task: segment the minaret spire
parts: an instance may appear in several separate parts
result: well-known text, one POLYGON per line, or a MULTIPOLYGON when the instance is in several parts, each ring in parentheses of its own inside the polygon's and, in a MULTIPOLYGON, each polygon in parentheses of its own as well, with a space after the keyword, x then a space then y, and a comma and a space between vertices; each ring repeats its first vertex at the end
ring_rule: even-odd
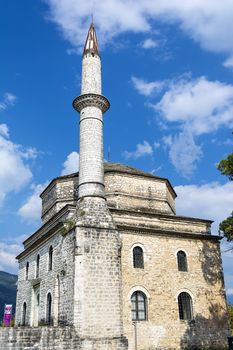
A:
POLYGON ((86 40, 84 48, 83 55, 89 54, 90 53, 94 55, 99 55, 98 48, 98 42, 96 33, 93 22, 93 15, 92 18, 92 22, 89 29, 86 40))
POLYGON ((80 147, 79 170, 79 198, 88 196, 92 196, 104 197, 104 180, 103 157, 103 113, 109 108, 110 104, 106 97, 102 96, 101 62, 98 50, 98 45, 97 38, 93 23, 91 23, 84 48, 82 62, 82 72, 81 95, 76 98, 73 103, 73 107, 80 113, 80 147))

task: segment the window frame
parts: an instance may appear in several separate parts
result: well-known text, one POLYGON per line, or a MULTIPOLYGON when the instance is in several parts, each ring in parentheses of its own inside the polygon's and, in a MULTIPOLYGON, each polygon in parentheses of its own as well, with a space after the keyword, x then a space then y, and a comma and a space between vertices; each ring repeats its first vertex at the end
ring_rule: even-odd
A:
POLYGON ((132 252, 133 256, 133 267, 137 269, 144 269, 144 251, 142 247, 138 245, 135 245, 133 248, 132 252), (140 251, 140 254, 135 252, 138 251, 136 250, 140 251))
POLYGON ((193 321, 194 319, 193 300, 192 296, 187 292, 185 291, 181 291, 183 292, 180 292, 177 299, 178 303, 178 309, 179 317, 180 321, 193 321))
POLYGON ((185 251, 181 249, 179 250, 178 250, 176 254, 177 258, 177 261, 178 271, 183 272, 188 272, 188 266, 187 255, 185 251))
POLYGON ((146 294, 140 290, 137 290, 132 293, 130 301, 131 301, 131 320, 134 322, 148 321, 148 302, 146 294), (142 319, 139 314, 141 312, 143 312, 144 315, 142 319), (139 300, 139 296, 143 296, 143 300, 139 300), (143 303, 143 307, 142 310, 140 306, 139 306, 142 302, 143 303), (133 313, 135 313, 135 317, 134 318, 133 313), (135 302, 133 299, 135 296, 135 302))

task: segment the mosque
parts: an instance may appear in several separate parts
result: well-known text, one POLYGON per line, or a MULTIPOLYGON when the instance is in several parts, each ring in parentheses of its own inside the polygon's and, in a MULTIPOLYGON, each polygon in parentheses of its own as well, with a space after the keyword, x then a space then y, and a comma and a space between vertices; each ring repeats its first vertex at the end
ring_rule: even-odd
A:
POLYGON ((69 350, 75 349, 96 350, 141 350, 220 349, 227 348, 228 329, 226 299, 220 251, 220 238, 211 234, 211 221, 176 215, 175 202, 176 194, 169 180, 125 165, 103 161, 103 114, 111 107, 108 99, 101 93, 101 63, 95 29, 91 23, 83 51, 81 95, 73 100, 73 106, 80 115, 80 149, 79 172, 54 178, 41 194, 42 204, 42 226, 24 242, 24 250, 17 258, 19 262, 19 270, 15 328, 0 330, 0 349, 69 350))

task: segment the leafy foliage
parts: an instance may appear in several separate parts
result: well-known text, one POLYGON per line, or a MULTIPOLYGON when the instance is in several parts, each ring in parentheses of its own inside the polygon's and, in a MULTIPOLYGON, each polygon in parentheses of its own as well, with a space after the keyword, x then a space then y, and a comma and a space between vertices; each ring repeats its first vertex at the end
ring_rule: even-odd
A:
POLYGON ((232 241, 233 239, 233 211, 230 216, 221 222, 219 226, 219 230, 220 234, 225 235, 223 236, 227 238, 227 241, 232 241))
POLYGON ((224 175, 228 176, 229 180, 233 181, 233 153, 230 153, 227 158, 223 160, 220 161, 218 165, 218 170, 224 175))
MULTIPOLYGON (((233 153, 232 153, 228 155, 226 159, 221 160, 218 165, 218 170, 224 175, 228 177, 230 181, 233 181, 233 153)), ((233 211, 230 216, 221 222, 219 226, 219 233, 223 235, 227 240, 228 241, 233 241, 233 211)))
POLYGON ((228 315, 230 327, 231 333, 232 336, 233 334, 233 305, 229 305, 228 308, 228 315))

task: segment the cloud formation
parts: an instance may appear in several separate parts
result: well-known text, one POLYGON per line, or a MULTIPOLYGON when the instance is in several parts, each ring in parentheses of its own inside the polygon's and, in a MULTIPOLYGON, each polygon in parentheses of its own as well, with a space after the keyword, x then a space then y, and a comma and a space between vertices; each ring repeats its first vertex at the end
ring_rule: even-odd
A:
POLYGON ((169 122, 176 122, 189 128, 196 135, 213 132, 223 126, 229 128, 233 127, 233 85, 224 83, 217 81, 211 81, 204 77, 200 77, 196 79, 182 79, 175 82, 169 82, 167 90, 162 97, 159 103, 154 104, 154 109, 160 112, 164 119, 169 122))
POLYGON ((15 192, 20 190, 30 181, 32 177, 32 173, 28 165, 25 161, 25 156, 28 160, 29 157, 28 150, 10 140, 8 127, 4 124, 0 124, 0 157, 1 161, 0 174, 0 206, 4 200, 6 195, 10 192, 15 191, 15 192))
POLYGON ((216 182, 212 182, 204 185, 186 185, 176 186, 175 190, 178 196, 176 202, 177 214, 188 216, 200 217, 216 221, 213 225, 213 231, 216 235, 218 231, 218 226, 220 222, 228 216, 229 216, 232 211, 233 205, 233 183, 231 182, 222 185, 216 182))
POLYGON ((133 152, 125 151, 124 150, 123 155, 125 159, 129 159, 131 158, 136 159, 140 158, 144 156, 149 156, 153 154, 153 149, 151 145, 146 141, 144 141, 143 144, 137 144, 136 146, 136 150, 133 152))
POLYGON ((9 244, 2 242, 0 242, 0 270, 7 271, 15 273, 15 270, 16 272, 18 266, 17 262, 15 258, 22 250, 22 249, 21 245, 12 243, 13 244, 9 244))
POLYGON ((0 104, 0 111, 2 110, 6 110, 8 107, 13 106, 14 106, 15 102, 17 98, 14 94, 7 92, 3 95, 2 101, 1 99, 0 104))
POLYGON ((78 171, 79 167, 79 153, 77 152, 71 152, 67 157, 62 166, 63 166, 63 168, 61 174, 61 175, 65 175, 73 173, 78 171))
POLYGON ((145 80, 132 76, 131 79, 132 82, 134 87, 140 95, 149 96, 153 95, 153 94, 161 91, 165 83, 166 82, 160 81, 155 81, 149 82, 145 80))
POLYGON ((18 211, 18 213, 23 220, 29 223, 36 221, 39 221, 41 217, 41 204, 42 206, 40 195, 41 193, 47 185, 47 183, 43 184, 39 184, 32 187, 33 189, 33 193, 27 198, 25 202, 20 208, 18 211))
POLYGON ((189 74, 181 77, 174 81, 154 81, 148 82, 142 79, 132 77, 133 84, 138 93, 149 98, 148 106, 153 109, 159 115, 158 119, 160 123, 172 124, 174 129, 182 130, 174 135, 168 135, 163 138, 163 141, 169 151, 169 157, 171 162, 179 173, 186 177, 191 176, 196 167, 198 161, 202 155, 201 146, 197 145, 198 136, 212 133, 223 127, 228 128, 233 128, 233 85, 216 81, 212 81, 203 76, 195 79, 191 78, 189 74), (159 102, 154 102, 155 98, 153 94, 155 91, 160 94, 160 98, 159 102))
POLYGON ((152 39, 152 38, 148 38, 146 39, 141 43, 141 47, 145 49, 157 48, 156 47, 158 46, 158 42, 152 39))
POLYGON ((64 38, 68 40, 74 48, 81 48, 90 22, 90 15, 94 12, 94 21, 97 28, 101 43, 110 41, 115 37, 125 32, 134 32, 147 33, 156 27, 156 24, 160 22, 170 25, 177 25, 185 34, 196 42, 203 48, 208 51, 227 54, 229 60, 233 55, 233 38, 231 34, 233 30, 233 23, 232 18, 233 8, 233 4, 232 0, 225 0, 224 4, 218 0, 194 0, 185 3, 179 0, 156 0, 152 1, 148 0, 138 0, 136 3, 131 0, 104 0, 100 1, 94 0, 89 2, 82 0, 43 0, 49 5, 49 15, 51 20, 56 23, 64 38))

